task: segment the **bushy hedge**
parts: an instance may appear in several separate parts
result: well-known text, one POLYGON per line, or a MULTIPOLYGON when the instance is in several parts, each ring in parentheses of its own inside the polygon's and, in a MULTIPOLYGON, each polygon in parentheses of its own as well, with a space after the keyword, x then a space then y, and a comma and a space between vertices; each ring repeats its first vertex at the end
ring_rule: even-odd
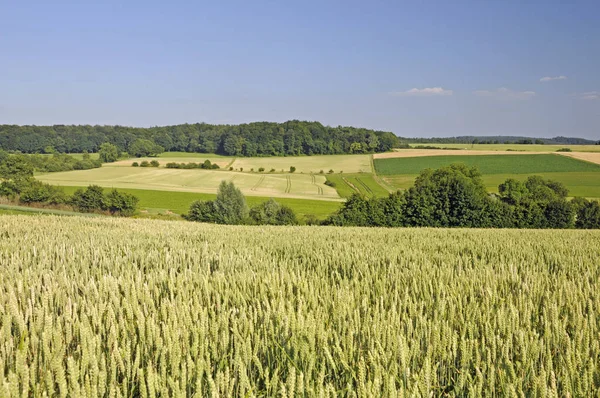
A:
POLYGON ((221 168, 215 163, 211 163, 208 159, 201 163, 196 163, 192 162, 188 163, 181 163, 171 162, 166 164, 165 168, 178 169, 217 169, 221 168))
POLYGON ((578 198, 571 201, 567 200, 568 190, 562 183, 544 179, 539 176, 531 176, 525 182, 509 179, 499 186, 499 195, 489 194, 486 190, 478 170, 461 164, 455 164, 435 170, 426 169, 417 178, 413 187, 404 192, 398 192, 391 194, 386 198, 367 199, 357 194, 349 198, 342 208, 327 219, 325 224, 344 226, 424 227, 526 228, 600 228, 600 205, 596 202, 578 198))

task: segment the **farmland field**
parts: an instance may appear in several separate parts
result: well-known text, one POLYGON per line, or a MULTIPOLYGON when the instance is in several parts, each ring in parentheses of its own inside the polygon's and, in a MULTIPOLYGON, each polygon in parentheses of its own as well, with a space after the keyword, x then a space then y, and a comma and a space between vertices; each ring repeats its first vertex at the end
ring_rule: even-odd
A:
POLYGON ((347 174, 335 174, 327 175, 327 180, 328 180, 336 184, 335 188, 341 197, 347 198, 356 193, 360 194, 366 197, 385 197, 389 195, 389 191, 377 182, 374 175, 370 173, 365 173, 347 174))
POLYGON ((437 168, 454 163, 463 163, 469 166, 477 166, 482 174, 522 174, 564 172, 600 172, 600 165, 593 164, 572 158, 553 154, 532 154, 530 155, 493 155, 441 156, 406 158, 374 159, 375 169, 379 175, 410 174, 417 174, 425 168, 437 168))
MULTIPOLYGON (((167 214, 170 212, 181 215, 187 213, 192 202, 199 200, 215 200, 216 194, 184 192, 131 189, 125 188, 118 191, 134 195, 140 199, 139 206, 142 211, 152 214, 167 214)), ((300 218, 309 215, 313 215, 319 219, 323 219, 340 208, 342 202, 334 201, 319 200, 284 198, 276 198, 277 202, 287 206, 291 207, 300 218)), ((248 196, 246 198, 247 202, 250 207, 254 206, 269 199, 268 197, 248 196)), ((63 189, 70 194, 81 187, 67 186, 63 189)))
POLYGON ((0 216, 0 315, 0 396, 442 396, 594 396, 600 387, 600 316, 600 251, 600 231, 398 229, 314 227, 249 227, 105 218, 0 216))
POLYGON ((198 169, 190 170, 155 168, 127 167, 105 165, 101 168, 88 170, 51 173, 35 176, 40 180, 54 185, 69 186, 86 186, 90 184, 94 184, 106 187, 185 192, 210 193, 216 193, 219 184, 222 180, 233 181, 242 191, 245 195, 252 196, 331 200, 341 200, 334 188, 324 185, 325 177, 306 174, 289 173, 281 174, 234 172, 222 170, 202 170, 198 169))
POLYGON ((256 172, 260 167, 264 167, 267 172, 274 168, 276 172, 289 171, 291 165, 296 167, 296 173, 311 173, 318 174, 321 170, 325 173, 332 169, 336 174, 340 172, 347 173, 372 172, 370 159, 371 155, 365 154, 363 155, 323 155, 307 156, 285 157, 254 157, 250 158, 242 157, 236 159, 231 166, 236 169, 243 168, 245 172, 253 168, 256 172))
POLYGON ((524 180, 531 175, 539 175, 545 178, 562 182, 569 190, 570 196, 579 196, 591 198, 600 198, 600 165, 570 157, 556 154, 521 154, 517 155, 510 155, 434 156, 426 157, 374 159, 375 167, 382 179, 389 185, 397 189, 406 189, 413 185, 415 179, 419 172, 427 167, 435 168, 454 163, 461 162, 471 166, 477 166, 482 173, 483 181, 488 191, 497 193, 499 184, 510 178, 524 180))
POLYGON ((421 143, 410 144, 411 147, 424 146, 432 146, 440 148, 448 148, 469 150, 498 151, 515 151, 538 152, 554 152, 562 148, 569 148, 573 151, 578 152, 600 152, 600 145, 538 145, 534 144, 530 145, 516 144, 455 144, 421 143))

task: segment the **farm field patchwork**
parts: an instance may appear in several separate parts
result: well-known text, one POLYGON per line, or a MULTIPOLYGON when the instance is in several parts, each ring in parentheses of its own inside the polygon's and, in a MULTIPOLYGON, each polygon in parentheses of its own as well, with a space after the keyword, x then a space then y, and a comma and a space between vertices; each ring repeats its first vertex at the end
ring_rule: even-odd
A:
POLYGON ((185 170, 177 169, 104 166, 98 169, 52 173, 35 176, 40 180, 51 184, 65 186, 86 186, 90 184, 94 184, 106 187, 204 193, 216 193, 219 183, 223 180, 233 181, 242 191, 246 196, 276 197, 306 199, 341 200, 334 188, 324 185, 325 176, 312 176, 308 174, 288 173, 281 174, 234 172, 222 170, 185 170))
POLYGON ((600 231, 581 231, 341 228, 329 227, 252 227, 108 218, 0 216, 0 264, 11 264, 0 268, 0 337, 0 396, 279 396, 376 396, 543 396, 549 389, 555 396, 594 396, 600 388, 600 316, 600 267, 600 231))
MULTIPOLYGON (((139 205, 141 210, 153 214, 167 214, 170 212, 181 215, 187 213, 192 202, 199 200, 214 200, 217 194, 184 192, 147 190, 120 188, 119 191, 128 193, 134 195, 140 199, 139 205)), ((293 209, 300 218, 304 217, 311 214, 319 219, 324 219, 332 213, 339 209, 342 203, 337 201, 332 201, 288 198, 274 198, 280 203, 293 209)), ((246 198, 247 202, 250 207, 257 205, 269 199, 268 197, 248 196, 246 198)), ((64 188, 65 192, 71 194, 81 187, 67 186, 62 188, 64 188)))
POLYGON ((573 151, 578 152, 600 152, 600 145, 538 145, 534 144, 530 145, 514 144, 464 144, 412 143, 410 147, 425 146, 432 146, 440 148, 448 148, 470 150, 481 151, 479 150, 490 151, 510 151, 539 152, 554 152, 562 148, 569 148, 573 151))
POLYGON ((469 166, 477 166, 482 174, 528 174, 558 172, 600 172, 600 165, 595 164, 555 154, 532 154, 530 155, 504 155, 440 156, 405 158, 374 159, 375 169, 379 175, 412 174, 417 174, 427 168, 437 168, 454 163, 463 163, 469 166))

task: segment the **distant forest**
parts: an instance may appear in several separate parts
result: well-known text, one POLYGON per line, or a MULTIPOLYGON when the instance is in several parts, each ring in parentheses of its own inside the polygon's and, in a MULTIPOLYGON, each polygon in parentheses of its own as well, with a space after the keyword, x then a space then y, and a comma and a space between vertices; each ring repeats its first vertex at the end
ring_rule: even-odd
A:
POLYGON ((552 138, 536 138, 520 136, 459 136, 455 137, 444 137, 422 138, 406 138, 400 137, 402 142, 411 143, 423 143, 466 144, 480 143, 481 144, 536 144, 559 145, 599 145, 600 141, 596 141, 582 138, 568 137, 559 136, 552 138))
POLYGON ((0 148, 9 151, 18 151, 24 153, 67 153, 98 152, 102 144, 108 142, 117 146, 121 152, 130 151, 132 145, 138 146, 140 142, 158 145, 158 150, 152 152, 173 151, 211 153, 233 156, 281 156, 385 152, 400 145, 398 137, 390 132, 351 127, 328 127, 318 122, 294 121, 281 123, 263 122, 235 125, 213 125, 204 123, 145 128, 113 126, 70 125, 34 126, 0 125, 0 148))

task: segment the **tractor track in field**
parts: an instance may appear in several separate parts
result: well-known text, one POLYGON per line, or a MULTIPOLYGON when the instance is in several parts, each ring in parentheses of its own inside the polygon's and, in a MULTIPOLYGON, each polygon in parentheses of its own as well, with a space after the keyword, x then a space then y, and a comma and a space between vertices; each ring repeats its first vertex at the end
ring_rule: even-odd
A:
POLYGON ((324 192, 322 187, 318 184, 317 184, 315 175, 311 173, 312 184, 316 186, 318 193, 318 195, 324 195, 324 192))
POLYGON ((356 192, 356 193, 361 194, 360 190, 352 183, 346 178, 344 177, 342 177, 342 180, 356 192))
POLYGON ((263 182, 265 178, 264 174, 263 176, 261 176, 257 183, 251 188, 252 191, 256 191, 263 182))
POLYGON ((374 196, 374 194, 370 187, 369 187, 358 177, 356 177, 356 181, 363 187, 370 196, 374 196))
POLYGON ((286 176, 286 182, 287 182, 286 186, 285 193, 291 193, 291 180, 290 176, 286 176))

